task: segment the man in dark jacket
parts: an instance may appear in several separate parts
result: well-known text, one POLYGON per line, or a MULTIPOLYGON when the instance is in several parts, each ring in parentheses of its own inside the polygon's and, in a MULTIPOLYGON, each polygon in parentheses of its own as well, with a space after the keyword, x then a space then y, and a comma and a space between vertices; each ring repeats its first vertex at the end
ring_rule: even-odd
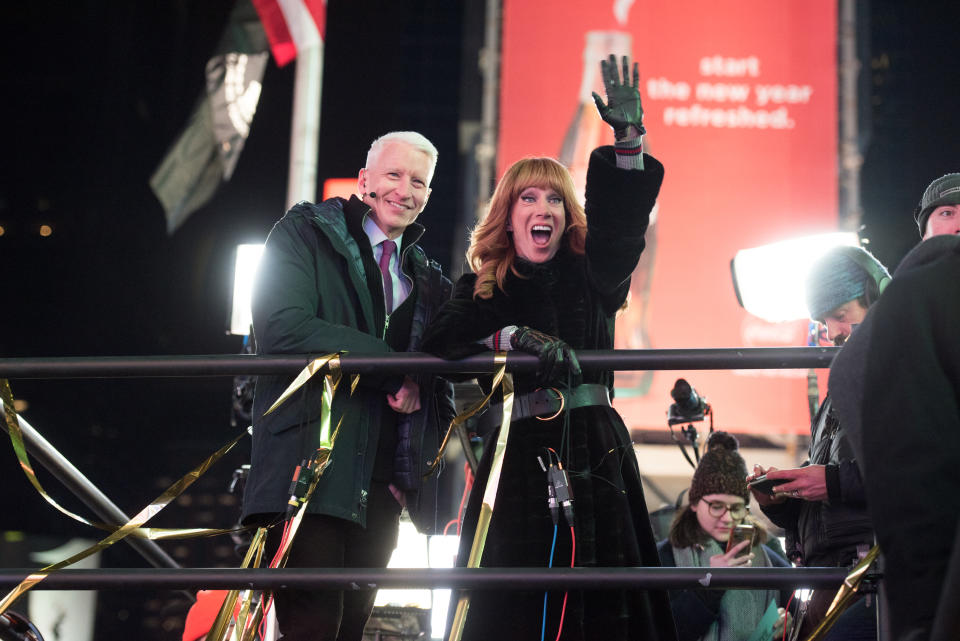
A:
POLYGON ((902 260, 887 291, 831 367, 830 387, 852 401, 837 405, 842 420, 851 427, 851 440, 866 481, 869 509, 885 561, 883 582, 888 596, 891 639, 908 641, 956 639, 960 623, 960 546, 957 542, 960 513, 960 474, 956 473, 960 454, 960 341, 956 335, 960 322, 960 237, 952 233, 925 239, 902 260))
MULTIPOLYGON (((787 554, 797 564, 813 567, 846 567, 852 565, 872 547, 874 535, 867 509, 864 484, 848 437, 835 412, 833 399, 828 394, 813 421, 808 462, 803 467, 784 470, 755 466, 750 479, 763 474, 775 482, 772 495, 753 489, 753 493, 765 515, 774 523, 787 531, 787 554)), ((811 318, 826 326, 828 339, 841 346, 865 316, 890 279, 886 269, 869 253, 857 247, 838 247, 829 251, 815 263, 807 280, 808 306, 811 318)), ((862 598, 837 623, 830 639, 876 639, 875 611, 862 598)), ((817 590, 811 600, 802 624, 801 636, 805 638, 821 621, 833 598, 833 591, 817 590)))
MULTIPOLYGON (((451 284, 416 243, 425 229, 415 221, 427 202, 438 151, 424 136, 414 132, 391 132, 373 142, 358 178, 358 196, 295 205, 276 224, 267 239, 253 294, 253 325, 260 353, 324 354, 343 351, 370 354, 418 349, 423 330, 450 292, 451 284)), ((357 391, 342 390, 334 399, 330 425, 340 425, 328 467, 323 473, 292 546, 286 567, 385 567, 396 544, 402 503, 422 530, 431 528, 435 509, 435 487, 420 484, 423 468, 437 453, 439 423, 453 416, 451 386, 437 377, 361 376, 357 391)), ((244 521, 271 525, 267 548, 276 550, 283 535, 283 522, 295 467, 320 446, 322 382, 312 380, 271 414, 263 415, 294 378, 286 375, 259 377, 253 407, 254 428, 251 470, 244 496, 244 521)), ((359 640, 373 607, 374 590, 344 592, 287 590, 275 593, 279 629, 288 640, 359 640)))

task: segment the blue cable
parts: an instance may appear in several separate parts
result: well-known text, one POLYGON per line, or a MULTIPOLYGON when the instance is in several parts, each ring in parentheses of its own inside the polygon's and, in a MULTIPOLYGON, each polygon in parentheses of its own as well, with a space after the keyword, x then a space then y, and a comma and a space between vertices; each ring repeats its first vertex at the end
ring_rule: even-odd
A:
MULTIPOLYGON (((541 641, 545 641, 545 632, 547 609, 547 605, 548 591, 545 590, 544 596, 542 620, 541 637, 541 641)), ((548 568, 552 568, 552 562, 554 554, 557 537, 558 527, 555 525, 548 564, 548 568)))

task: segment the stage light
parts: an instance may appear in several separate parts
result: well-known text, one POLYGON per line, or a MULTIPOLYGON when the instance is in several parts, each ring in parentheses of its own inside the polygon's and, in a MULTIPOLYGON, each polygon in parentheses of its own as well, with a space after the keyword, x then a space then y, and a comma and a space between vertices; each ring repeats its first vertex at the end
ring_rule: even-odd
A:
MULTIPOLYGON (((413 523, 402 517, 399 526, 398 542, 387 568, 453 568, 459 543, 459 536, 441 535, 429 536, 418 533, 413 523)), ((442 638, 446 620, 451 591, 447 589, 394 589, 388 590, 382 589, 377 592, 375 605, 379 607, 406 607, 419 608, 430 613, 432 638, 437 639, 442 638)))
POLYGON ((811 266, 826 251, 838 245, 858 246, 858 236, 852 232, 835 232, 787 240, 763 246, 738 251, 731 263, 733 282, 738 301, 749 313, 770 322, 780 322, 807 319, 805 280, 811 266))
POLYGON ((263 244, 243 244, 237 246, 236 253, 232 305, 228 333, 235 335, 249 335, 252 320, 251 309, 251 297, 253 281, 263 250, 263 244))

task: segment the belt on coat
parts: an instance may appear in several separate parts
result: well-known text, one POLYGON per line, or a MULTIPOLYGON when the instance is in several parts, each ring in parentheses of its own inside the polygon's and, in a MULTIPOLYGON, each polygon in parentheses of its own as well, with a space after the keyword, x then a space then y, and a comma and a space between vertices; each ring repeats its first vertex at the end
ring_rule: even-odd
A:
MULTIPOLYGON (((546 421, 558 417, 563 411, 589 406, 611 406, 608 387, 602 384, 582 384, 570 390, 560 390, 556 388, 541 388, 529 393, 514 396, 511 422, 531 417, 546 421)), ((494 427, 499 426, 502 421, 502 403, 491 404, 488 410, 480 417, 477 431, 482 434, 486 434, 494 427)))

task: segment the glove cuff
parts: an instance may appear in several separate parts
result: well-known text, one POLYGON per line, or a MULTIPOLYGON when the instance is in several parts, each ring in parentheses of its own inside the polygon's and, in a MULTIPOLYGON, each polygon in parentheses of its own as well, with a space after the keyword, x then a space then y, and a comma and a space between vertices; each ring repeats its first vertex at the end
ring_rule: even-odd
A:
POLYGON ((495 351, 509 351, 515 349, 512 343, 512 338, 518 329, 516 325, 508 325, 486 338, 481 342, 489 349, 495 351))
POLYGON ((641 138, 638 136, 631 139, 616 142, 614 146, 617 167, 623 169, 628 169, 641 170, 644 168, 643 161, 643 152, 641 138))

